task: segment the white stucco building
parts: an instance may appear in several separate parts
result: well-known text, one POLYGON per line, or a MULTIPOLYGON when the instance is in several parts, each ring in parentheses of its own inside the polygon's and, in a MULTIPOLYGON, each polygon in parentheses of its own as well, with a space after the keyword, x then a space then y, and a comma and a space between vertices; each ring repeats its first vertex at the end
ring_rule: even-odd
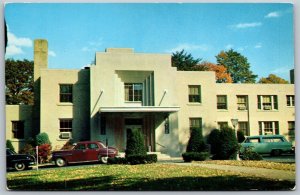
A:
POLYGON ((185 150, 191 127, 202 127, 204 138, 212 129, 220 128, 224 125, 232 126, 231 119, 235 118, 239 120, 237 130, 244 131, 247 135, 270 134, 281 134, 294 142, 295 126, 295 107, 294 84, 221 84, 215 82, 215 73, 207 71, 179 71, 171 65, 171 54, 154 54, 136 53, 133 49, 125 48, 109 48, 104 52, 97 52, 95 58, 95 64, 81 70, 49 69, 47 64, 48 44, 46 40, 35 40, 34 62, 35 86, 35 106, 15 105, 6 105, 6 139, 12 140, 15 148, 21 148, 26 137, 32 137, 39 132, 46 132, 49 136, 53 146, 58 148, 64 144, 71 138, 75 141, 84 140, 99 140, 104 141, 108 139, 109 145, 117 147, 120 151, 124 151, 126 144, 126 131, 131 128, 138 128, 145 134, 145 144, 149 151, 155 151, 179 157, 185 150))

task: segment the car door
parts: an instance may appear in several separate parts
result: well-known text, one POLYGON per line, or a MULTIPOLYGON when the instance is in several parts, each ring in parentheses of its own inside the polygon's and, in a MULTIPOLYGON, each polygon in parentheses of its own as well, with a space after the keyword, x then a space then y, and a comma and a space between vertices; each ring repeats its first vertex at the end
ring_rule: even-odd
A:
POLYGON ((72 154, 72 159, 71 157, 70 162, 79 162, 86 161, 86 150, 87 152, 86 144, 84 143, 78 143, 75 147, 72 154))
POLYGON ((98 160, 99 146, 95 143, 88 143, 87 145, 87 149, 85 154, 86 156, 86 161, 96 161, 98 160))

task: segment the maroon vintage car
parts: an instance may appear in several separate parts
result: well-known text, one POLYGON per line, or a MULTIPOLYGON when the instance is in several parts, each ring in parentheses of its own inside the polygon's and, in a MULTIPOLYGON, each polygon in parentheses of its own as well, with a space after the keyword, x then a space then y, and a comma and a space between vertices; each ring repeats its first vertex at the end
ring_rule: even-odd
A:
POLYGON ((102 142, 98 141, 84 141, 82 142, 78 142, 71 150, 67 150, 53 151, 52 154, 52 161, 54 161, 56 165, 60 167, 64 166, 68 164, 74 163, 93 162, 93 161, 98 162, 107 163, 107 158, 110 157, 114 157, 118 155, 118 151, 116 148, 110 147, 106 147, 102 142))

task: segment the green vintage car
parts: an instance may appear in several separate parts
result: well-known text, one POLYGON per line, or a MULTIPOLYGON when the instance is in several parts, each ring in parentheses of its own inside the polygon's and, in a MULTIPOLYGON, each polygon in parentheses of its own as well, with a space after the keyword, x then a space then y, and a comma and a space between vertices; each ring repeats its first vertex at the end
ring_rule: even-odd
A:
POLYGON ((242 155, 245 150, 245 149, 251 147, 252 151, 256 152, 260 154, 270 154, 274 156, 278 156, 284 153, 291 153, 293 150, 292 143, 288 141, 287 141, 285 137, 281 135, 259 135, 255 136, 246 136, 245 140, 241 143, 240 155, 241 154, 242 155))

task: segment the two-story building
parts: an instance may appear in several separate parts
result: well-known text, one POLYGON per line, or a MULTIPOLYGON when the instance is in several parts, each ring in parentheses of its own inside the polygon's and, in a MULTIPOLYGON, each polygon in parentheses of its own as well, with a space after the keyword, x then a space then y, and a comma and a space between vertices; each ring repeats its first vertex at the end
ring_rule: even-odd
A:
POLYGON ((35 40, 34 45, 35 102, 34 106, 22 105, 6 105, 6 139, 12 140, 15 148, 20 149, 23 145, 26 138, 35 136, 38 132, 44 132, 48 134, 54 148, 58 148, 66 143, 70 138, 74 141, 85 140, 100 140, 104 142, 108 140, 109 145, 117 147, 120 151, 124 151, 126 147, 126 134, 129 129, 136 128, 144 133, 145 141, 148 151, 154 151, 176 156, 180 156, 185 151, 191 127, 201 127, 205 138, 214 128, 221 128, 226 125, 232 126, 231 119, 238 119, 237 130, 244 131, 246 135, 269 134, 282 134, 294 142, 295 120, 294 84, 221 84, 215 82, 215 73, 207 71, 179 71, 171 65, 171 54, 154 54, 136 53, 133 49, 125 48, 109 48, 104 52, 97 52, 95 58, 95 64, 80 70, 58 69, 49 69, 47 60, 48 54, 48 44, 46 40, 35 40))

